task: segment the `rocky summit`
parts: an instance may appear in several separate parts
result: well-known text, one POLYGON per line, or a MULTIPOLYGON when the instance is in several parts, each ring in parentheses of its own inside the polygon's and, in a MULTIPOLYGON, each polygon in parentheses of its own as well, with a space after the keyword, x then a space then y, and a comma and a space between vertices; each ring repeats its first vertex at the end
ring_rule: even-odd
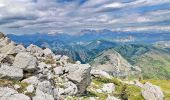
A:
MULTIPOLYGON (((94 68, 92 70, 91 65, 87 64, 83 64, 79 61, 74 62, 64 55, 57 55, 52 52, 48 47, 43 49, 33 44, 29 45, 26 49, 23 45, 16 43, 12 41, 2 33, 0 33, 0 100, 164 100, 164 94, 161 89, 161 88, 157 86, 147 82, 146 83, 142 83, 138 81, 132 82, 133 81, 127 82, 122 80, 118 78, 113 77, 113 75, 109 74, 108 71, 113 71, 111 72, 117 71, 117 69, 123 73, 129 72, 131 70, 131 66, 126 60, 122 60, 122 57, 118 53, 114 53, 113 57, 109 57, 103 56, 101 58, 111 59, 109 60, 116 65, 111 69, 107 70, 103 70, 94 68), (122 70, 118 69, 122 67, 122 70)), ((107 62, 103 62, 103 64, 111 64, 107 62)))
POLYGON ((11 80, 15 82, 15 84, 11 84, 10 86, 6 86, 0 87, 0 100, 55 100, 61 100, 65 98, 65 96, 74 96, 78 95, 80 96, 85 94, 86 90, 86 88, 90 85, 91 81, 90 70, 91 72, 91 66, 88 64, 82 64, 78 62, 69 62, 69 58, 66 56, 55 55, 51 50, 47 48, 45 49, 41 49, 41 48, 37 46, 32 44, 26 48, 23 46, 19 44, 19 45, 12 41, 8 38, 2 33, 0 33, 0 79, 7 80, 11 80), (25 86, 24 90, 21 89, 23 85, 25 86), (20 83, 19 85, 16 83, 20 83))

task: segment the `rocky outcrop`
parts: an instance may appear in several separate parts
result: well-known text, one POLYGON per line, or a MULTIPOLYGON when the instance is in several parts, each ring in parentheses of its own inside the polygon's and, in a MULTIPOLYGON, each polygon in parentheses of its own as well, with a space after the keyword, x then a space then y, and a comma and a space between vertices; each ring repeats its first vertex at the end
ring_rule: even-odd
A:
POLYGON ((53 99, 58 100, 63 99, 67 96, 83 95, 85 93, 86 89, 90 84, 91 80, 90 76, 91 66, 88 64, 82 64, 79 62, 69 62, 68 57, 66 56, 56 55, 49 49, 48 48, 44 49, 44 50, 37 46, 32 44, 25 49, 25 47, 21 45, 18 45, 14 42, 9 39, 4 35, 0 33, 0 79, 5 79, 19 82, 21 84, 13 84, 11 87, 13 88, 0 87, 0 100, 55 100, 53 99), (29 95, 29 97, 25 95, 25 94, 29 95))
POLYGON ((43 54, 43 50, 39 47, 35 45, 31 44, 32 45, 28 46, 26 50, 37 57, 41 57, 43 54))
MULTIPOLYGON (((56 55, 48 48, 44 49, 34 45, 33 44, 26 48, 22 45, 18 45, 0 33, 0 100, 63 100, 71 98, 71 100, 77 98, 81 100, 82 99, 81 95, 87 95, 91 93, 100 93, 104 96, 106 100, 120 100, 112 94, 116 91, 115 87, 117 87, 120 81, 113 80, 113 77, 106 72, 102 70, 97 70, 95 69, 91 71, 91 66, 88 64, 82 64, 78 61, 74 62, 69 61, 69 57, 66 56, 56 55), (91 74, 96 79, 91 85, 91 74), (88 88, 89 84, 91 86, 88 88)), ((147 83, 143 85, 137 83, 135 84, 143 89, 142 94, 146 100, 151 100, 148 98, 152 98, 152 100, 163 100, 163 94, 159 87, 152 85, 147 83)), ((115 57, 121 58, 119 54, 114 54, 115 56, 110 58, 113 64, 116 64, 113 69, 116 69, 117 72, 121 72, 119 74, 124 71, 130 71, 130 65, 123 65, 125 64, 129 64, 124 61, 120 61, 115 57)), ((100 96, 98 97, 88 97, 93 100, 93 99, 100 100, 100 96)), ((98 95, 95 94, 93 95, 98 96, 98 95)), ((106 69, 109 71, 111 70, 106 69)))
POLYGON ((19 80, 21 80, 23 77, 23 70, 19 68, 12 66, 5 65, 1 65, 0 68, 0 78, 3 79, 1 78, 6 79, 19 80))
POLYGON ((37 66, 37 61, 36 57, 32 56, 30 53, 26 52, 21 52, 23 53, 18 53, 15 58, 13 65, 24 70, 29 71, 35 71, 37 66))
POLYGON ((79 94, 81 94, 86 91, 87 86, 89 86, 91 81, 90 74, 91 69, 90 65, 86 64, 70 64, 69 66, 68 64, 66 68, 68 68, 68 73, 69 73, 67 77, 68 79, 77 85, 79 92, 78 90, 79 94))
POLYGON ((145 99, 146 100, 164 100, 164 95, 160 87, 153 85, 152 84, 147 82, 147 83, 144 84, 142 88, 142 95, 145 99))

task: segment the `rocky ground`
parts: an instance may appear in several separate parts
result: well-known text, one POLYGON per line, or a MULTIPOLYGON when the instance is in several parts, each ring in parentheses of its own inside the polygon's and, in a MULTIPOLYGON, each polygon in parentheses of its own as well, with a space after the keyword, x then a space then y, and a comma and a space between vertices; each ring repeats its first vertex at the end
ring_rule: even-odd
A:
POLYGON ((115 78, 111 76, 107 73, 103 71, 99 70, 93 70, 89 64, 82 64, 78 61, 76 62, 70 61, 67 56, 55 55, 51 50, 47 48, 43 49, 35 45, 31 45, 26 48, 20 44, 17 44, 9 39, 4 34, 0 33, 0 100, 122 100, 144 100, 142 99, 149 100, 163 100, 164 95, 159 87, 147 82, 143 84, 138 81, 132 82, 125 82, 115 78))

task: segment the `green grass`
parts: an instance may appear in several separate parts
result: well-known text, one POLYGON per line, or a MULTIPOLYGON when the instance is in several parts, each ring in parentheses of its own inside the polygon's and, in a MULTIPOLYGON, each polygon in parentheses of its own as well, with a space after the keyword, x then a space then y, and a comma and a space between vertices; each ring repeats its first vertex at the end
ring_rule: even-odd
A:
MULTIPOLYGON (((114 83, 116 87, 116 88, 112 95, 116 97, 121 98, 123 100, 144 100, 141 94, 141 89, 139 87, 131 85, 124 84, 119 81, 118 79, 114 78, 110 79, 104 78, 97 78, 93 79, 93 82, 98 85, 100 85, 96 88, 101 88, 99 87, 103 84, 110 83, 114 83)), ((103 95, 97 93, 93 93, 96 94, 94 95, 99 97, 103 100, 108 96, 103 94, 103 95)), ((93 87, 95 88, 94 85, 93 87)))
POLYGON ((137 87, 133 85, 128 85, 126 91, 127 91, 128 99, 131 100, 144 100, 144 99, 141 94, 141 88, 137 87))

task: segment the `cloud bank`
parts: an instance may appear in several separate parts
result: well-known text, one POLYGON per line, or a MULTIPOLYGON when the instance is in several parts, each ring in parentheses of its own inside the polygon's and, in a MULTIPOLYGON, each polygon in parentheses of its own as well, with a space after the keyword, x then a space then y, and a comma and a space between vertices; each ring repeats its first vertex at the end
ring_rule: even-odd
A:
POLYGON ((118 30, 122 31, 126 31, 155 30, 153 29, 160 30, 165 30, 170 31, 170 0, 0 0, 0 31, 8 33, 23 34, 39 32, 50 33, 64 32, 65 33, 77 33, 83 29, 97 29, 95 30, 103 29, 118 30))

